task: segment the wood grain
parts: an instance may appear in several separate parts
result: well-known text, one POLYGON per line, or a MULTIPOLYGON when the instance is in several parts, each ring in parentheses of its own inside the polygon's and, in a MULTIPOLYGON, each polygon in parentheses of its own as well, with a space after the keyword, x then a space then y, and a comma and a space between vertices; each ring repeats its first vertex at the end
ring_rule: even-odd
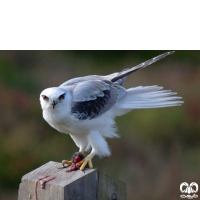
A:
POLYGON ((38 183, 37 190, 37 199, 40 200, 126 200, 126 185, 120 181, 112 178, 100 172, 96 169, 87 169, 83 172, 78 170, 79 171, 66 172, 67 168, 61 169, 57 168, 62 167, 61 163, 51 161, 23 176, 20 185, 19 189, 19 193, 18 200, 24 200, 35 199, 34 186, 36 181, 47 174, 52 176, 47 178, 57 177, 53 180, 45 184, 45 189, 42 189, 40 183, 38 183))

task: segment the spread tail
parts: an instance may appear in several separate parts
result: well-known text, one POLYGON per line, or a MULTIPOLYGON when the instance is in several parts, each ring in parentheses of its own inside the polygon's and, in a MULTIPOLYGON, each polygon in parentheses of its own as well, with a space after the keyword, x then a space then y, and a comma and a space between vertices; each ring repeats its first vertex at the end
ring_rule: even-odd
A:
POLYGON ((116 105, 119 108, 125 110, 139 109, 146 108, 154 108, 167 107, 178 106, 182 105, 183 101, 180 101, 181 97, 175 96, 178 93, 172 92, 170 91, 172 90, 163 90, 162 91, 163 87, 154 86, 150 86, 142 87, 144 86, 141 86, 137 87, 128 89, 126 95, 119 100, 116 105))

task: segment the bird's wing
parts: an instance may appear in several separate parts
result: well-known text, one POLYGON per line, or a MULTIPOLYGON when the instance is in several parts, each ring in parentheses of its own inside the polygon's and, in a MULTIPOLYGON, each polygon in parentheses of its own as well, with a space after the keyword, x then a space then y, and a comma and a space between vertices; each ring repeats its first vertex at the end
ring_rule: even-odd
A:
POLYGON ((106 79, 105 76, 91 75, 89 75, 87 76, 74 78, 67 81, 61 84, 59 87, 62 87, 74 85, 82 82, 93 80, 104 80, 106 79))
POLYGON ((107 111, 116 103, 118 99, 124 95, 125 95, 126 91, 125 89, 117 84, 113 84, 111 81, 99 80, 91 80, 87 81, 83 81, 75 84, 72 90, 72 94, 73 98, 72 97, 71 114, 72 116, 79 120, 89 120, 97 117, 101 115, 107 111))
POLYGON ((125 80, 127 76, 134 72, 138 70, 146 67, 164 58, 169 55, 173 54, 175 52, 173 51, 169 52, 167 52, 155 57, 144 62, 140 64, 129 69, 130 68, 125 69, 120 72, 116 72, 112 74, 105 76, 92 75, 81 77, 71 79, 67 81, 60 85, 60 87, 73 85, 78 83, 87 81, 92 80, 106 80, 111 81, 119 85, 123 85, 125 80))
POLYGON ((107 76, 109 81, 115 82, 121 80, 125 79, 123 78, 134 72, 138 70, 146 67, 164 58, 169 55, 173 54, 175 52, 173 51, 169 52, 167 52, 155 57, 144 62, 136 66, 131 68, 132 69, 126 69, 119 73, 113 74, 109 76, 107 76))

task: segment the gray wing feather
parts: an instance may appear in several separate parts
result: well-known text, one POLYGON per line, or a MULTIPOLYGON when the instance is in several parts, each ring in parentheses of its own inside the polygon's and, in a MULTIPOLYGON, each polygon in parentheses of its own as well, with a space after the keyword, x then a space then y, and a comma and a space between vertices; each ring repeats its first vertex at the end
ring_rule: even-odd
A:
POLYGON ((81 82, 74 87, 73 92, 73 101, 76 102, 80 102, 92 100, 96 99, 98 97, 102 97, 104 96, 103 91, 108 90, 110 90, 110 85, 103 81, 97 80, 95 81, 87 81, 81 82))
POLYGON ((124 88, 116 84, 114 84, 110 81, 103 81, 99 80, 93 81, 89 80, 91 81, 86 81, 78 83, 74 86, 72 93, 73 98, 71 108, 71 113, 76 119, 83 120, 89 120, 97 117, 101 115, 110 109, 118 100, 120 98, 124 95, 125 95, 126 91, 124 88))
POLYGON ((62 87, 74 85, 78 84, 82 82, 94 80, 94 81, 97 80, 104 80, 106 79, 105 76, 91 75, 89 75, 87 76, 74 78, 67 81, 61 84, 59 87, 62 87))
POLYGON ((123 71, 116 76, 117 77, 112 77, 110 80, 113 82, 119 81, 118 80, 123 78, 136 71, 140 69, 145 68, 145 67, 154 63, 157 62, 157 61, 162 59, 169 55, 173 54, 175 52, 173 51, 171 52, 167 52, 155 57, 144 62, 136 66, 131 68, 132 69, 128 69, 124 71, 123 71))

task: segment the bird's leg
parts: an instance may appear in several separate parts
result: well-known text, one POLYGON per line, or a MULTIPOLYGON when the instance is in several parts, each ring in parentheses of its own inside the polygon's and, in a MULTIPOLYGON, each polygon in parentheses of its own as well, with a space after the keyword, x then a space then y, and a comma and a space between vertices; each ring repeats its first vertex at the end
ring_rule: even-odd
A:
POLYGON ((85 150, 87 146, 88 145, 83 145, 85 146, 81 145, 79 149, 79 152, 83 154, 84 154, 85 150))
POLYGON ((85 168, 88 163, 88 166, 91 168, 93 168, 93 165, 91 159, 92 161, 92 159, 95 155, 94 151, 93 153, 92 151, 88 156, 78 163, 78 166, 80 166, 80 170, 83 171, 85 168))
POLYGON ((84 169, 88 163, 88 165, 91 168, 93 168, 92 161, 91 161, 94 156, 97 155, 109 156, 110 154, 109 148, 105 139, 101 134, 99 131, 90 131, 88 135, 87 134, 88 143, 91 145, 92 149, 91 153, 80 162, 78 164, 80 163, 80 170, 84 170, 84 169))

